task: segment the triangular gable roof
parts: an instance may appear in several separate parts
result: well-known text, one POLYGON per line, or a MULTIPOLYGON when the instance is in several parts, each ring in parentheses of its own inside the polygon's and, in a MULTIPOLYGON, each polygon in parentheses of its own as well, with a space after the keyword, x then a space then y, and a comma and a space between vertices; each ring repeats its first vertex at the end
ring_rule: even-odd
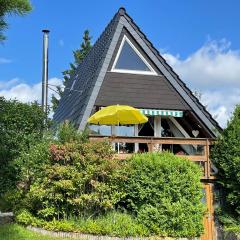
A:
POLYGON ((87 120, 91 113, 95 102, 112 57, 114 51, 122 30, 124 26, 135 40, 164 75, 171 84, 191 108, 193 113, 203 124, 210 132, 212 136, 216 136, 216 130, 222 130, 218 124, 194 95, 186 85, 166 62, 165 60, 141 31, 128 14, 124 8, 120 8, 97 41, 77 69, 66 87, 64 94, 54 115, 53 119, 58 122, 61 122, 67 119, 75 123, 79 128, 81 130, 85 128, 87 120), (70 92, 70 90, 75 79, 74 90, 70 92))

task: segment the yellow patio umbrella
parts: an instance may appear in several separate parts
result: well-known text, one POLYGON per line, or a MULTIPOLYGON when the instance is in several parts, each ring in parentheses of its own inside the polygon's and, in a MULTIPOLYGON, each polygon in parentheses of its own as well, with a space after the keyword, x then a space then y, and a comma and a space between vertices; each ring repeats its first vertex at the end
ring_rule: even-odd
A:
POLYGON ((137 109, 133 107, 125 105, 114 105, 106 107, 105 107, 100 110, 94 114, 88 119, 88 123, 94 124, 107 125, 120 125, 118 124, 124 125, 139 124, 144 123, 148 121, 148 118, 137 109))
MULTIPOLYGON (((130 106, 124 105, 113 105, 111 106, 105 107, 100 110, 94 114, 88 119, 88 123, 94 124, 107 125, 115 125, 119 126, 119 124, 124 125, 131 125, 144 123, 148 121, 148 118, 137 109, 130 106)), ((118 148, 118 154, 119 152, 119 143, 117 144, 118 148)))

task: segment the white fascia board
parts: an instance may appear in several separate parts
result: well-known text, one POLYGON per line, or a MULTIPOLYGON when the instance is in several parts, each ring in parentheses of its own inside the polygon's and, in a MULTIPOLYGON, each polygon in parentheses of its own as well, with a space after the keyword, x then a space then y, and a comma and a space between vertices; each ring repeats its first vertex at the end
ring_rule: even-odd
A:
POLYGON ((147 61, 138 50, 134 45, 127 37, 125 34, 122 40, 116 56, 114 61, 113 64, 111 71, 113 72, 126 73, 136 74, 151 75, 157 75, 157 74, 150 64, 147 61), (146 65, 150 70, 151 71, 140 71, 136 70, 122 69, 117 69, 115 68, 121 52, 125 41, 129 42, 128 43, 135 52, 139 57, 146 65))

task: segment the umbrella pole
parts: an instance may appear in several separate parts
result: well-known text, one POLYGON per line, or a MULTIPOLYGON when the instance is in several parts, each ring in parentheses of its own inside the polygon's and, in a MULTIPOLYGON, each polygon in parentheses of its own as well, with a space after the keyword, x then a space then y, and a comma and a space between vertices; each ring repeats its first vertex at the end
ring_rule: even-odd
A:
MULTIPOLYGON (((113 125, 112 126, 112 136, 118 136, 118 131, 117 126, 119 127, 119 122, 118 125, 113 125)), ((117 142, 117 152, 119 155, 120 149, 119 142, 117 142)), ((113 148, 115 152, 116 149, 115 144, 115 142, 113 146, 115 146, 113 148)))
MULTIPOLYGON (((117 136, 119 133, 119 120, 118 111, 117 114, 118 125, 117 132, 117 136)), ((119 143, 118 141, 117 145, 118 151, 118 155, 119 153, 119 148, 120 150, 119 143)), ((118 103, 117 106, 119 106, 118 103)))
MULTIPOLYGON (((119 152, 120 148, 119 144, 120 146, 119 142, 117 143, 118 147, 117 145, 118 151, 118 155, 120 151, 119 152)), ((118 123, 118 127, 117 134, 119 134, 119 121, 118 123)))

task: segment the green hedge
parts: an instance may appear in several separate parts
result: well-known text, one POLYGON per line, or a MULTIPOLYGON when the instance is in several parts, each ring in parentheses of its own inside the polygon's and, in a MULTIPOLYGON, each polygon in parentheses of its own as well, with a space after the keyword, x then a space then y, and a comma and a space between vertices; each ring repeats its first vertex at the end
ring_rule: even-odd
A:
POLYGON ((130 167, 131 171, 126 186, 127 196, 126 201, 128 204, 129 211, 134 212, 140 222, 144 224, 151 232, 165 236, 197 236, 201 234, 203 230, 202 222, 204 211, 204 207, 201 202, 202 196, 202 186, 200 182, 201 172, 198 166, 186 159, 180 158, 170 153, 166 152, 164 153, 140 154, 133 156, 130 167))

